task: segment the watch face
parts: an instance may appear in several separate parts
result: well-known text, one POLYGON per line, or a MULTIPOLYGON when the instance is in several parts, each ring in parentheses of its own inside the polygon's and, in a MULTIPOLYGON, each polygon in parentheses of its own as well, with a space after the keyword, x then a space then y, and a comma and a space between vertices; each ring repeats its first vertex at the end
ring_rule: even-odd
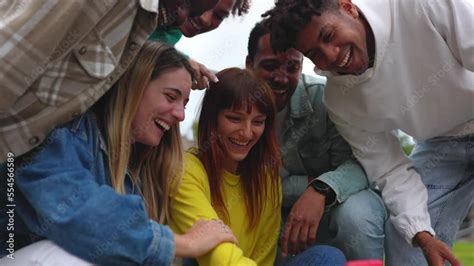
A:
POLYGON ((331 190, 331 188, 326 184, 325 183, 318 180, 313 182, 312 181, 311 185, 315 190, 316 191, 326 196, 330 194, 331 190))

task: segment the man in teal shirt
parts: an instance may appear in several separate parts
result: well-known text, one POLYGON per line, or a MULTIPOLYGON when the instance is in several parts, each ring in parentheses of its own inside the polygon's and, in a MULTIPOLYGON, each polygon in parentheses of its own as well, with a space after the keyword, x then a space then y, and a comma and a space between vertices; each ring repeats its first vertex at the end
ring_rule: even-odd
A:
POLYGON ((302 75, 302 65, 303 55, 294 48, 275 55, 270 45, 270 31, 262 21, 256 25, 250 34, 246 62, 246 67, 254 70, 256 74, 268 82, 274 93, 276 105, 278 110, 277 127, 281 148, 283 167, 281 172, 283 188, 282 214, 285 225, 282 232, 280 245, 283 257, 297 253, 316 243, 334 246, 342 250, 348 260, 359 259, 383 259, 384 241, 384 224, 386 217, 384 205, 380 197, 370 189, 365 173, 352 154, 351 148, 339 134, 328 116, 322 101, 324 84, 313 77, 302 75))

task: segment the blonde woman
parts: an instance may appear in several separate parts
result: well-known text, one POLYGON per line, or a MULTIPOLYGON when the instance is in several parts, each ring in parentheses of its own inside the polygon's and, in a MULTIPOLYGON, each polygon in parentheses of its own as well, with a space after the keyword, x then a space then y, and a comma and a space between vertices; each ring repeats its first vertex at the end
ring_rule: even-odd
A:
MULTIPOLYGON (((184 235, 176 235, 165 225, 169 215, 169 199, 173 183, 178 182, 182 172, 182 153, 178 123, 184 119, 184 108, 188 100, 192 81, 192 71, 186 59, 172 48, 155 43, 146 43, 138 57, 113 88, 89 111, 72 121, 52 131, 44 145, 24 156, 16 162, 15 227, 15 249, 26 246, 14 253, 15 260, 11 260, 9 253, 2 259, 1 263, 59 265, 86 265, 90 263, 109 265, 170 265, 174 256, 201 256, 223 241, 237 242, 229 229, 219 220, 199 221, 184 235)), ((7 180, 8 167, 5 163, 0 169, 2 180, 7 180)), ((8 235, 2 235, 2 245, 7 242, 8 235)))

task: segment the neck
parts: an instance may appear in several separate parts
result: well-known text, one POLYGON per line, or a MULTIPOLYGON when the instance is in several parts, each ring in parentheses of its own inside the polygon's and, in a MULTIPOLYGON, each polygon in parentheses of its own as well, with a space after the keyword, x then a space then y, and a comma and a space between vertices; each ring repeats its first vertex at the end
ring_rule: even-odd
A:
POLYGON ((225 158, 223 164, 223 168, 227 171, 233 174, 237 174, 237 172, 238 162, 231 160, 227 158, 225 158))
POLYGON ((363 14, 359 10, 360 18, 365 29, 366 35, 367 50, 369 59, 369 61, 368 68, 373 67, 375 59, 375 40, 374 33, 367 20, 363 14))

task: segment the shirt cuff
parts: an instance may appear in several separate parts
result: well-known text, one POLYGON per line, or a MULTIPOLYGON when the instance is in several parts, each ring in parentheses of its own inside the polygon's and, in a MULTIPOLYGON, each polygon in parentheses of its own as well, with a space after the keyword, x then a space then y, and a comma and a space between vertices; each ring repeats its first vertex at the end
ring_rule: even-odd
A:
POLYGON ((413 240, 414 240, 415 235, 420 232, 424 232, 425 231, 429 233, 434 237, 436 234, 429 223, 417 222, 412 222, 411 224, 403 228, 401 228, 401 232, 405 239, 405 241, 413 246, 417 246, 416 245, 413 240))
POLYGON ((174 258, 175 252, 175 247, 174 234, 168 226, 162 225, 152 221, 152 225, 153 237, 152 242, 148 250, 149 257, 145 261, 143 265, 165 265, 167 266, 172 264, 174 258))

